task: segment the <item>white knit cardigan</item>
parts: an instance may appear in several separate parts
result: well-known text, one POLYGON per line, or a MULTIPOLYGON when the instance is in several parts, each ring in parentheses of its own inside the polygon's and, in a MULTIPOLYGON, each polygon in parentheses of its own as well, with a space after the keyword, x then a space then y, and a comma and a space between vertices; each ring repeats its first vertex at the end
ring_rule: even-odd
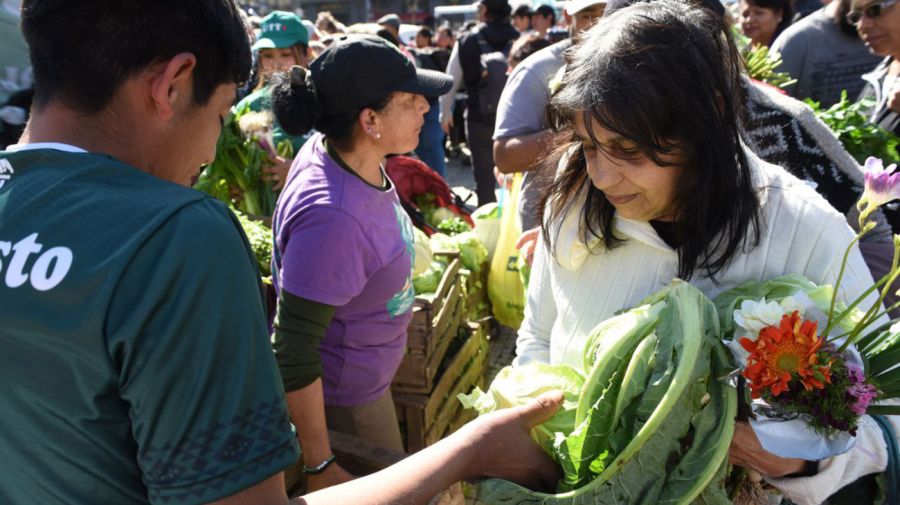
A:
MULTIPOLYGON (((632 307, 649 294, 667 285, 677 274, 678 254, 660 238, 649 223, 616 218, 614 224, 626 243, 608 252, 597 239, 587 246, 581 241, 579 205, 559 222, 551 224, 551 237, 556 237, 555 259, 540 238, 535 254, 523 324, 518 332, 516 366, 532 361, 568 364, 582 368, 584 343, 592 328, 619 310, 632 307)), ((818 284, 835 284, 843 254, 854 235, 843 216, 836 211, 813 189, 779 167, 766 163, 748 151, 762 210, 762 227, 758 246, 737 256, 716 278, 717 284, 702 275, 695 276, 690 282, 710 298, 750 280, 763 281, 785 274, 802 274, 818 284)), ((817 505, 845 485, 866 474, 884 471, 887 455, 880 428, 870 418, 864 418, 855 447, 849 453, 820 462, 819 472, 815 477, 771 480, 786 496, 799 505, 817 505)), ((854 246, 840 288, 843 300, 853 300, 874 283, 858 249, 854 246)), ((865 307, 877 300, 873 294, 865 307)))

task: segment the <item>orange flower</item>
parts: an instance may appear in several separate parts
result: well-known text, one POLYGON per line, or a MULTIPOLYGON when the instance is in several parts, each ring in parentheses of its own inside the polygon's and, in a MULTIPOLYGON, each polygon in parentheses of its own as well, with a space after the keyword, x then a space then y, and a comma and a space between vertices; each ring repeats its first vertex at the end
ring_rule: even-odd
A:
POLYGON ((753 341, 745 337, 740 339, 740 343, 750 354, 748 365, 742 375, 748 379, 753 399, 760 398, 767 388, 776 397, 788 389, 792 379, 797 376, 806 390, 824 388, 825 383, 830 383, 830 363, 820 364, 817 353, 825 340, 817 335, 817 322, 800 319, 798 311, 794 311, 791 315, 785 314, 778 326, 769 326, 762 329, 757 340, 753 341))

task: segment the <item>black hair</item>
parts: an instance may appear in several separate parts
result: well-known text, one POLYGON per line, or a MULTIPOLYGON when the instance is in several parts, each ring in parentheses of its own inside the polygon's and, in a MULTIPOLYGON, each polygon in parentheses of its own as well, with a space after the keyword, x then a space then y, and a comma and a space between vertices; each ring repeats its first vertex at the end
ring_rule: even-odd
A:
POLYGON ((662 166, 667 165, 660 156, 681 148, 687 161, 675 191, 674 226, 679 261, 678 276, 689 280, 698 268, 713 280, 735 255, 759 243, 760 205, 752 181, 751 168, 740 141, 740 113, 743 94, 740 87, 742 62, 724 20, 710 11, 677 0, 662 0, 651 3, 639 3, 606 17, 585 33, 580 43, 566 53, 567 67, 560 86, 548 108, 548 120, 559 137, 568 139, 549 162, 554 169, 564 154, 569 160, 545 193, 541 205, 544 239, 555 253, 556 238, 551 236, 549 224, 558 222, 569 212, 581 212, 581 231, 584 243, 599 237, 603 248, 612 249, 624 241, 614 233, 615 208, 587 176, 585 154, 572 132, 576 116, 582 116, 591 139, 602 155, 611 156, 598 141, 591 125, 596 124, 634 143, 645 157, 662 166), (584 197, 584 207, 576 206, 584 197))
POLYGON ((539 14, 543 17, 551 17, 551 26, 556 25, 556 12, 550 5, 542 4, 534 10, 534 14, 539 14))
POLYGON ((833 20, 835 24, 843 34, 844 34, 855 39, 859 39, 859 33, 855 26, 849 23, 846 18, 847 15, 851 9, 852 0, 834 0, 838 2, 834 15, 833 20))
POLYGON ((197 61, 193 74, 195 104, 205 104, 218 86, 227 83, 240 84, 248 78, 251 65, 250 43, 239 9, 233 0, 199 0, 187 2, 179 0, 93 0, 89 2, 75 2, 64 0, 23 0, 21 27, 29 46, 35 85, 35 106, 39 108, 54 100, 59 100, 69 107, 89 113, 96 113, 103 109, 125 81, 154 63, 163 62, 182 52, 195 54, 197 61))
POLYGON ((766 8, 775 11, 781 11, 782 17, 769 43, 775 40, 780 33, 792 23, 794 15, 794 0, 745 0, 749 5, 757 7, 766 8))
POLYGON ((384 28, 376 30, 376 35, 386 40, 396 47, 400 47, 402 45, 400 40, 390 31, 384 28))
POLYGON ((293 66, 289 72, 278 72, 273 75, 271 90, 272 108, 280 126, 288 135, 299 136, 305 135, 314 128, 325 135, 333 145, 346 148, 352 140, 360 112, 367 108, 379 112, 385 109, 393 97, 393 93, 375 102, 348 112, 328 115, 324 115, 310 71, 300 66, 293 66))
POLYGON ((550 40, 542 37, 537 32, 532 32, 521 35, 512 45, 508 58, 510 67, 515 67, 530 55, 552 44, 550 40))
POLYGON ((515 8, 512 13, 512 17, 527 17, 530 19, 532 15, 532 11, 530 5, 526 4, 522 4, 515 8))
POLYGON ((417 32, 417 35, 426 37, 430 40, 434 35, 434 34, 431 28, 427 26, 421 26, 417 32))

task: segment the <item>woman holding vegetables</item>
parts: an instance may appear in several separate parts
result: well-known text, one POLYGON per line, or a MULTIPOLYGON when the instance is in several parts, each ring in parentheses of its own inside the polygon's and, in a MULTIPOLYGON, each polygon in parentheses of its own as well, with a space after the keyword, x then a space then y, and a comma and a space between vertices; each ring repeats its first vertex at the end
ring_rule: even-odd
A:
POLYGON ((273 91, 274 110, 282 126, 290 133, 304 133, 314 127, 319 132, 304 145, 296 158, 274 216, 273 281, 280 294, 274 326, 274 346, 287 393, 288 406, 300 440, 310 491, 348 480, 352 477, 334 463, 326 427, 358 436, 381 446, 403 451, 389 386, 405 352, 406 332, 414 296, 411 278, 414 239, 412 226, 382 165, 385 155, 413 151, 429 105, 424 96, 437 96, 448 91, 453 81, 443 73, 418 69, 389 43, 375 36, 341 36, 306 69, 297 67, 277 76, 273 91))
MULTIPOLYGON (((295 14, 283 11, 274 11, 261 20, 259 37, 251 48, 258 53, 258 83, 253 92, 238 103, 232 112, 239 115, 245 111, 256 112, 272 112, 271 85, 272 76, 277 72, 286 71, 295 65, 307 67, 310 60, 309 35, 300 18, 295 14)), ((276 119, 270 126, 274 143, 270 148, 275 149, 285 141, 290 142, 291 148, 289 152, 272 153, 272 164, 267 168, 265 177, 272 181, 272 189, 276 191, 281 190, 287 177, 293 152, 299 150, 307 139, 305 135, 293 136, 286 133, 276 119)))
MULTIPOLYGON (((556 181, 544 196, 542 235, 535 254, 524 321, 518 337, 516 365, 536 361, 582 366, 585 340, 595 325, 632 306, 678 277, 688 280, 709 297, 750 280, 765 280, 788 273, 802 274, 818 284, 834 284, 844 251, 854 236, 844 219, 814 190, 779 167, 767 164, 747 150, 740 139, 741 62, 721 17, 687 2, 663 1, 633 5, 602 19, 567 55, 568 67, 549 107, 553 125, 564 145, 556 181)), ((759 471, 798 505, 818 503, 861 476, 885 470, 887 455, 880 429, 871 422, 862 422, 855 448, 846 454, 818 462, 781 458, 763 450, 748 424, 738 424, 730 454, 732 463, 759 471)), ((874 282, 857 248, 853 248, 841 286, 843 298, 853 300, 874 282)))

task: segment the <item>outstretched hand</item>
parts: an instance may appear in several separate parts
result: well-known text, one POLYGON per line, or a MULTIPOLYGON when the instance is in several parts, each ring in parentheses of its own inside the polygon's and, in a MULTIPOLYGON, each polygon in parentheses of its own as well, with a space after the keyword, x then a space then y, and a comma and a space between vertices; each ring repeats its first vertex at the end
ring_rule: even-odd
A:
POLYGON ((495 477, 513 481, 534 490, 553 490, 562 475, 560 467, 531 439, 530 432, 532 428, 550 419, 559 409, 563 399, 562 392, 548 392, 520 407, 505 409, 482 416, 462 428, 458 434, 466 439, 468 444, 472 445, 469 452, 474 455, 472 464, 473 472, 467 479, 481 477, 495 477))

